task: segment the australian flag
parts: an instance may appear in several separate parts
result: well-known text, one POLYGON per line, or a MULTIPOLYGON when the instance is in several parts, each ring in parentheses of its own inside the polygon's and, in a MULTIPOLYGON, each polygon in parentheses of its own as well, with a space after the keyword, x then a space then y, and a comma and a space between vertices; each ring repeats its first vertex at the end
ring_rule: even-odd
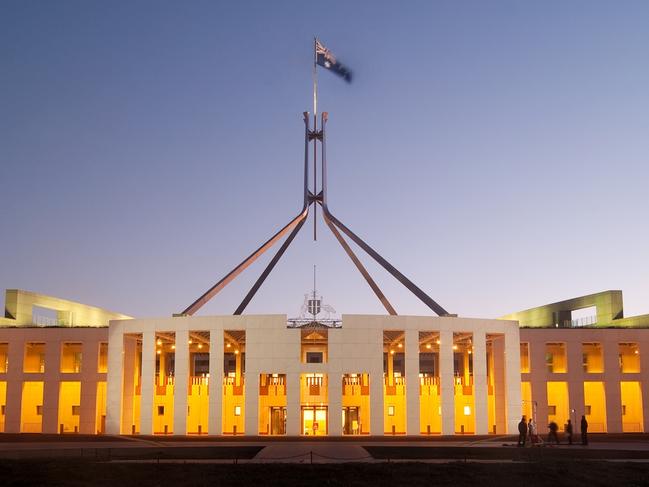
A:
POLYGON ((338 61, 331 51, 324 46, 319 40, 316 40, 315 46, 316 52, 316 63, 321 66, 339 76, 349 83, 351 83, 352 77, 352 72, 344 65, 338 61))

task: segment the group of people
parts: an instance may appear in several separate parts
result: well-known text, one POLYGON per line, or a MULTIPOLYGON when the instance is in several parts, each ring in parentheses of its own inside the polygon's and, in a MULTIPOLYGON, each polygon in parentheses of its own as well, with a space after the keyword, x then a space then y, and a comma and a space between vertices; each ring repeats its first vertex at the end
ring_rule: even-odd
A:
MULTIPOLYGON (((522 416, 521 420, 518 425, 519 435, 517 447, 524 447, 528 440, 531 445, 539 444, 543 442, 537 433, 535 424, 531 418, 526 422, 526 416, 522 416)), ((549 432, 546 442, 551 443, 559 444, 558 431, 558 425, 553 421, 548 424, 549 432)), ((581 439, 581 445, 588 445, 588 423, 584 415, 582 416, 580 425, 581 439)), ((573 445, 573 425, 569 418, 563 429, 569 445, 573 445)))

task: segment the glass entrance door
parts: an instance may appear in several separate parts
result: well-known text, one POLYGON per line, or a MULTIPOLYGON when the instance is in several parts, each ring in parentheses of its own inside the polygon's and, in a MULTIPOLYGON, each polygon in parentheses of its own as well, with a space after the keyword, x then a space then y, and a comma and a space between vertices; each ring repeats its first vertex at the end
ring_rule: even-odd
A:
POLYGON ((286 407, 270 407, 270 428, 271 435, 285 435, 286 431, 286 407))
POLYGON ((355 435, 360 434, 360 424, 359 419, 360 415, 359 411, 360 407, 343 407, 343 434, 348 435, 355 435))
POLYGON ((326 436, 328 432, 328 406, 302 406, 301 410, 302 418, 302 434, 309 436, 326 436))

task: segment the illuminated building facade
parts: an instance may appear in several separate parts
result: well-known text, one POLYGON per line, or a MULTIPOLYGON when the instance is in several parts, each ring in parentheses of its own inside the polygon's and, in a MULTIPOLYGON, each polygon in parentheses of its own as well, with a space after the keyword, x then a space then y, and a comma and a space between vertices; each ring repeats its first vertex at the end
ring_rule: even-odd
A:
POLYGON ((535 417, 541 432, 551 419, 562 425, 570 418, 578 424, 582 414, 587 416, 592 432, 644 432, 649 415, 649 365, 649 315, 623 319, 620 291, 610 291, 516 313, 499 320, 416 316, 344 315, 339 325, 289 323, 284 315, 209 316, 138 319, 77 303, 21 291, 7 291, 6 313, 0 324, 0 432, 282 436, 399 435, 424 436, 463 434, 514 433, 521 413, 535 417), (574 319, 570 311, 593 308, 592 315, 574 319))

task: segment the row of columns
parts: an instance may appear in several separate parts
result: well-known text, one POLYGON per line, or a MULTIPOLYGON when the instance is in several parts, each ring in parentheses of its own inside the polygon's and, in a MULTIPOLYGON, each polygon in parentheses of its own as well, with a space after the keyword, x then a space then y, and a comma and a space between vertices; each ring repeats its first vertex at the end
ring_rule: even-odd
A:
MULTIPOLYGON (((571 414, 570 419, 576 420, 578 425, 581 417, 585 412, 584 382, 589 378, 597 377, 597 381, 605 383, 606 428, 607 432, 623 432, 623 415, 620 382, 626 380, 636 380, 642 383, 643 420, 646 428, 649 423, 649 391, 648 382, 642 380, 642 374, 625 374, 620 371, 619 358, 616 353, 603 353, 604 372, 596 374, 589 374, 581 372, 579 368, 583 362, 581 347, 581 342, 570 342, 567 348, 567 360, 569 373, 559 373, 553 374, 548 372, 529 374, 523 374, 524 380, 529 380, 531 384, 531 397, 536 406, 537 421, 541 427, 548 418, 548 406, 547 381, 568 382, 568 397, 569 409, 575 409, 574 418, 571 414), (574 372, 573 367, 577 368, 574 372)), ((547 371, 545 347, 533 345, 530 349, 530 365, 532 371, 547 371)), ((649 354, 645 353, 640 356, 641 363, 640 370, 645 371, 649 370, 649 354)))
POLYGON ((22 425, 22 398, 23 382, 43 382, 42 420, 42 433, 55 434, 59 432, 59 407, 60 383, 68 381, 81 383, 79 432, 85 434, 97 434, 97 395, 98 383, 106 380, 106 374, 96 372, 99 358, 99 341, 84 341, 82 347, 82 367, 79 373, 60 373, 61 345, 69 340, 38 341, 45 344, 45 368, 43 373, 23 373, 23 362, 27 340, 15 339, 8 342, 8 358, 9 368, 4 379, 7 383, 5 415, 5 433, 20 433, 22 425))
MULTIPOLYGON (((496 421, 498 431, 513 432, 521 410, 518 336, 511 337, 504 335, 504 340, 494 340, 494 368, 496 380, 496 421), (508 349, 511 356, 506 356, 508 349)), ((130 433, 133 421, 132 402, 132 373, 124 373, 121 358, 121 343, 126 356, 134 357, 135 340, 110 340, 109 351, 109 402, 107 428, 109 433, 130 433), (115 418, 121 409, 122 396, 125 402, 121 422, 115 418)), ((375 370, 349 371, 336 370, 336 363, 329 364, 322 370, 330 377, 328 389, 329 436, 342 435, 342 424, 339 420, 342 407, 342 374, 366 372, 370 374, 370 433, 381 436, 384 431, 384 395, 382 357, 377 357, 375 370)), ((405 330, 406 426, 408 435, 420 435, 419 358, 419 330, 405 330)), ((439 354, 443 435, 455 435, 455 416, 453 330, 441 330, 439 354)), ((487 362, 486 336, 485 331, 473 331, 474 414, 477 434, 489 433, 488 414, 487 362)), ((156 353, 155 348, 155 331, 144 331, 142 335, 142 349, 140 433, 147 436, 153 433, 153 408, 156 353)), ((209 398, 208 433, 216 436, 222 434, 222 390, 220 381, 223 376, 223 356, 224 346, 222 333, 210 333, 210 375, 212 379, 209 398)), ((175 387, 173 432, 177 435, 185 435, 187 420, 187 396, 189 372, 189 350, 187 346, 177 346, 175 350, 175 387)), ((255 370, 253 360, 249 360, 246 367, 245 394, 245 431, 247 435, 258 435, 258 416, 259 412, 258 381, 261 373, 284 373, 280 370, 255 370)), ((286 372, 287 400, 286 434, 292 436, 301 434, 300 371, 286 372)), ((177 330, 176 344, 188 344, 189 331, 177 330)))

